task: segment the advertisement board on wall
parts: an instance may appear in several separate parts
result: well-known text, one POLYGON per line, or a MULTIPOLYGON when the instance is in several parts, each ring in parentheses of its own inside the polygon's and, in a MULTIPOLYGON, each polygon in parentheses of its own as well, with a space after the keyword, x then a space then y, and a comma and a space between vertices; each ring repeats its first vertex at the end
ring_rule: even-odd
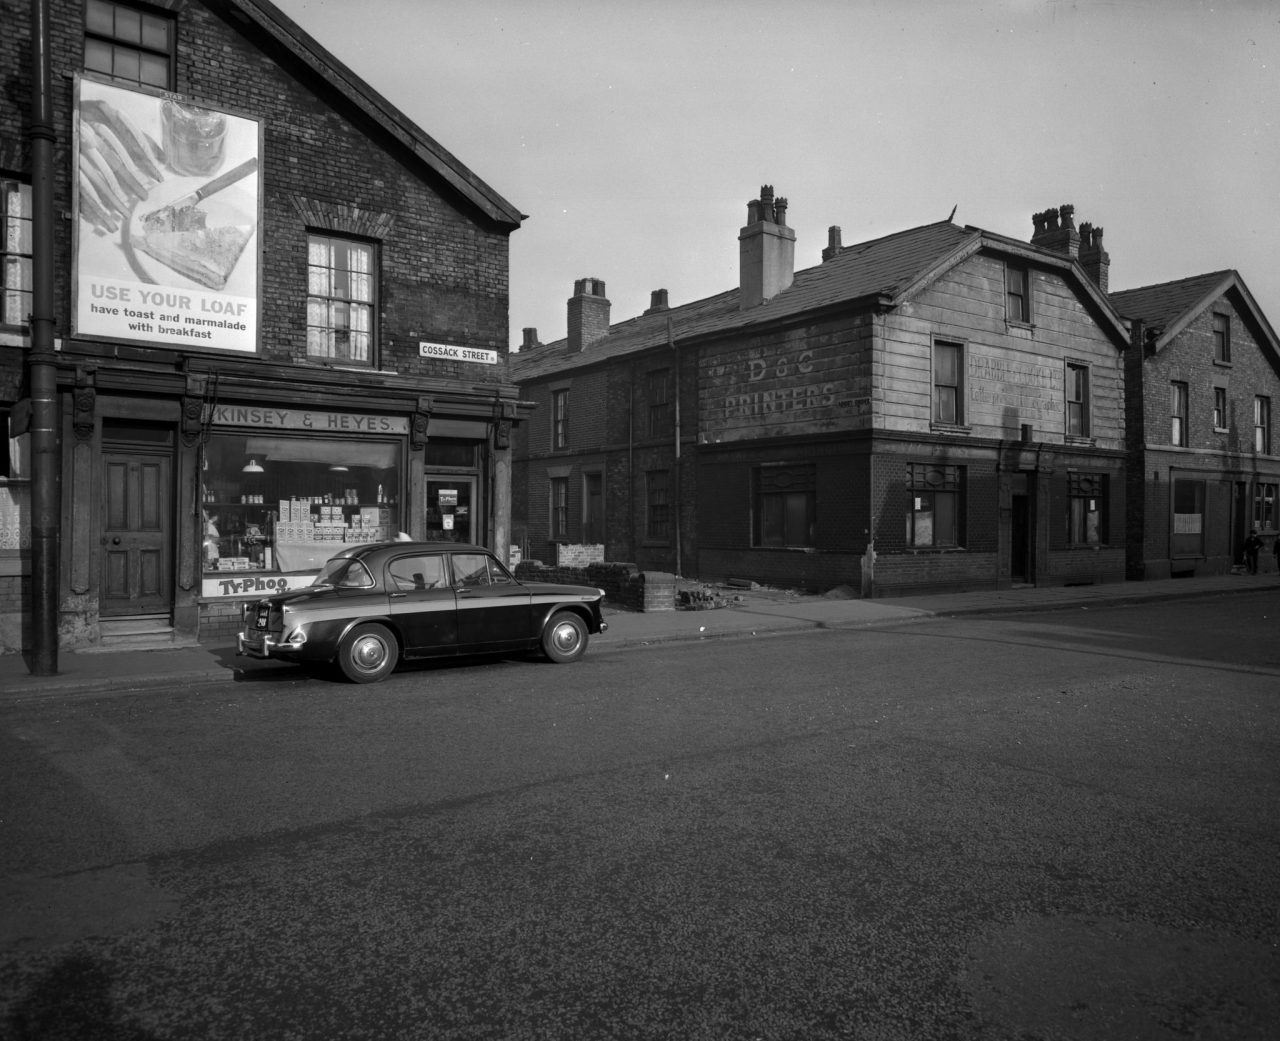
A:
POLYGON ((259 314, 259 250, 261 125, 258 120, 190 103, 181 96, 126 88, 81 76, 76 79, 75 144, 73 166, 75 241, 74 276, 74 335, 178 349, 253 352, 257 349, 259 314))

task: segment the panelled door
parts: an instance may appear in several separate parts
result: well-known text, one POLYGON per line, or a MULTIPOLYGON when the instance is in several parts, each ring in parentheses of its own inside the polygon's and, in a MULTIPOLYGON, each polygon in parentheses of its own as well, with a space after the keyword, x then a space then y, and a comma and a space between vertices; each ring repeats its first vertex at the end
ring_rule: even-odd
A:
POLYGON ((102 577, 100 587, 100 614, 108 616, 170 612, 172 580, 171 519, 171 455, 137 447, 106 446, 103 453, 102 577))

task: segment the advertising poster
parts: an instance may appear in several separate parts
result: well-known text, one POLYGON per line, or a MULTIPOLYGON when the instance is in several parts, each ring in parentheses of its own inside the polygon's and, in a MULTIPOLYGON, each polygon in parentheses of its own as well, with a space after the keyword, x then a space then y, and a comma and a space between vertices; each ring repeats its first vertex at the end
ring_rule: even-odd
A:
POLYGON ((259 298, 260 126, 257 120, 191 104, 179 96, 154 94, 80 77, 76 89, 74 180, 75 260, 75 334, 177 349, 253 352, 257 349, 259 298))

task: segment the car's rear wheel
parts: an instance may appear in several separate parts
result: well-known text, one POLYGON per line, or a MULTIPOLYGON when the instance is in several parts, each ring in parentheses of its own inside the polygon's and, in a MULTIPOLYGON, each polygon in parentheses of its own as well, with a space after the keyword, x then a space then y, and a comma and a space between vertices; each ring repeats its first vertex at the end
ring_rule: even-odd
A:
POLYGON ((579 659, 585 652, 588 642, 588 633, 586 625, 576 613, 563 611, 554 615, 548 623, 543 633, 542 646, 547 658, 556 663, 568 663, 579 659))
POLYGON ((367 623, 354 628, 342 641, 337 656, 337 664, 348 680, 357 683, 367 683, 379 681, 391 673, 395 667, 398 657, 398 644, 392 633, 384 626, 374 623, 367 623))

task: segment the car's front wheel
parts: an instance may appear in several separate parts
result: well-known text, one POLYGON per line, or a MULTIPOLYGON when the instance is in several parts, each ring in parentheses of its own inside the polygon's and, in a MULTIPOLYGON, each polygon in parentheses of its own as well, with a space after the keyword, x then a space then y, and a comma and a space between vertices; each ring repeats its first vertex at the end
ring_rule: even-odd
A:
POLYGON ((543 632, 542 645, 545 654, 554 663, 568 663, 579 659, 585 652, 588 641, 588 632, 585 624, 577 614, 565 610, 554 615, 543 632))
POLYGON ((384 625, 369 623, 354 628, 342 641, 338 651, 337 664, 348 680, 357 683, 369 683, 381 680, 392 672, 398 660, 398 644, 393 634, 384 625))

